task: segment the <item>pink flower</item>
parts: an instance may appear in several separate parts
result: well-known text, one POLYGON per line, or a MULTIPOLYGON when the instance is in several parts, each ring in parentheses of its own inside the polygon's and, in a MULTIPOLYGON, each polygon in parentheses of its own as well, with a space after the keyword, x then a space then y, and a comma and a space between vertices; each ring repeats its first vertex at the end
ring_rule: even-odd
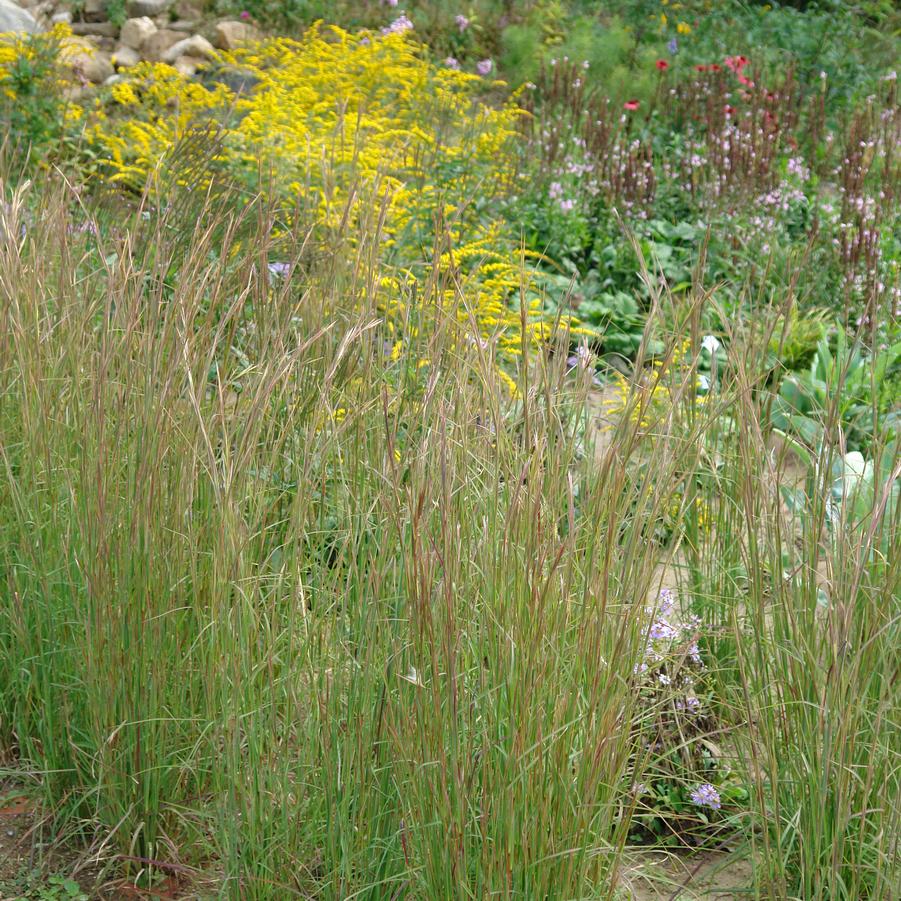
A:
POLYGON ((725 66, 738 75, 744 67, 748 65, 749 61, 747 57, 740 55, 739 56, 727 57, 724 61, 725 66))
POLYGON ((451 56, 444 59, 444 65, 448 68, 458 70, 460 67, 459 61, 455 58, 451 56))
POLYGON ((409 30, 412 30, 414 26, 412 21, 405 14, 401 14, 398 18, 393 21, 390 25, 381 29, 382 35, 397 34, 401 34, 409 30))
POLYGON ((455 22, 458 28, 461 33, 465 31, 470 25, 470 21, 465 15, 459 14, 455 16, 455 22))
POLYGON ((638 109, 640 104, 639 100, 635 99, 630 99, 623 104, 624 109, 631 111, 634 111, 638 109))
POLYGON ((246 10, 244 10, 240 12, 240 18, 244 20, 248 20, 250 17, 250 13, 246 10))
POLYGON ((486 77, 493 69, 493 61, 490 59, 485 59, 480 61, 476 65, 476 69, 479 74, 486 77))

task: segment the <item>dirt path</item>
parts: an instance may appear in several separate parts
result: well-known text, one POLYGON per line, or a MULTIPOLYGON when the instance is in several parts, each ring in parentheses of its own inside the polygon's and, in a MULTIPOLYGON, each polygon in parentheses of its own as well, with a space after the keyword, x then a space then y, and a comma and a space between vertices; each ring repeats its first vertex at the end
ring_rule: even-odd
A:
POLYGON ((733 901, 748 898, 747 891, 753 880, 753 866, 747 859, 735 859, 733 854, 707 852, 691 856, 683 856, 648 850, 627 852, 629 859, 621 883, 631 901, 733 901))

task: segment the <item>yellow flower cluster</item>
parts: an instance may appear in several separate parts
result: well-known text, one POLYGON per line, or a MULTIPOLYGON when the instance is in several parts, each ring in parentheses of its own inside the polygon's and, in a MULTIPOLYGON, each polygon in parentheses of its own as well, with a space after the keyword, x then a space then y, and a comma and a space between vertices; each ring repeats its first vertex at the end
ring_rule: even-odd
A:
POLYGON ((60 94, 69 83, 62 66, 55 65, 54 58, 62 55, 67 41, 72 39, 72 30, 67 24, 56 24, 47 33, 29 34, 8 33, 3 35, 0 44, 0 95, 9 101, 20 101, 15 89, 22 86, 16 83, 15 71, 22 61, 28 62, 34 75, 36 66, 47 70, 47 76, 52 77, 55 84, 42 86, 43 90, 60 94))
MULTIPOLYGON (((686 369, 692 367, 692 360, 686 359, 691 347, 690 339, 686 339, 675 346, 668 360, 655 360, 650 368, 638 382, 631 381, 618 372, 614 372, 612 378, 613 395, 603 403, 608 417, 620 416, 628 411, 630 420, 644 430, 663 415, 674 402, 674 385, 680 382, 686 369)), ((694 372, 694 384, 697 389, 700 380, 694 372)), ((703 403, 706 397, 698 395, 696 402, 703 403)))
MULTIPOLYGON (((480 101, 485 79, 428 62, 418 45, 403 34, 376 35, 318 26, 297 41, 278 37, 220 55, 196 81, 163 64, 142 63, 112 88, 109 112, 96 118, 87 135, 112 178, 139 191, 182 137, 206 119, 223 125, 222 150, 218 163, 250 182, 264 171, 284 199, 317 210, 317 220, 324 229, 344 228, 349 235, 380 233, 384 275, 378 282, 378 302, 390 325, 409 321, 405 298, 424 293, 402 289, 411 282, 428 280, 431 303, 467 324, 475 321, 480 335, 508 356, 522 349, 522 317, 509 301, 518 298, 528 277, 515 235, 496 212, 496 201, 513 184, 516 129, 524 112, 512 101, 494 107, 480 101)), ((535 302, 526 311, 527 340, 537 344, 548 337, 549 325, 535 302)))

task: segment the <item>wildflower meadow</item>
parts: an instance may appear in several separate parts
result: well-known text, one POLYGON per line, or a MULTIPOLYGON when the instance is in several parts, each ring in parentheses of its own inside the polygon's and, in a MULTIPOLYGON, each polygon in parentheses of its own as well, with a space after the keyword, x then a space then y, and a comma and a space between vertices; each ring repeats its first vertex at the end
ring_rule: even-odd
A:
POLYGON ((901 896, 901 327, 901 111, 897 75, 901 16, 893 2, 434 0, 133 0, 0 3, 0 624, 0 899, 401 899, 893 901, 901 896))

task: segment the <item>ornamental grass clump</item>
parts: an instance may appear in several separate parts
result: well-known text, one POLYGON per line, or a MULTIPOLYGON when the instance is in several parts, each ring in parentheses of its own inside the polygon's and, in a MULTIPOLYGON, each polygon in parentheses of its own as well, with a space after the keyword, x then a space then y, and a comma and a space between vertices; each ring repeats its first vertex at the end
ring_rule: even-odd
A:
POLYGON ((242 898, 339 897, 407 891, 411 897, 586 896, 617 883, 618 847, 627 839, 624 788, 636 771, 641 708, 631 680, 643 649, 643 608, 632 601, 656 587, 656 551, 642 539, 643 522, 671 504, 680 461, 660 455, 649 470, 626 466, 637 446, 630 424, 601 457, 595 457, 585 391, 565 374, 565 353, 539 353, 526 341, 515 364, 516 400, 496 377, 498 349, 433 301, 440 284, 411 299, 400 347, 372 292, 348 306, 347 287, 363 277, 380 235, 355 234, 355 257, 320 256, 307 234, 275 238, 279 206, 257 199, 242 208, 174 186, 165 210, 82 209, 60 181, 53 192, 14 194, 3 214, 3 233, 22 238, 0 242, 0 561, 0 736, 39 782, 60 834, 81 836, 87 856, 145 886, 162 872, 242 898), (276 241, 294 262, 294 273, 272 275, 267 265, 276 241), (429 328, 416 328, 420 309, 429 310, 429 328))

